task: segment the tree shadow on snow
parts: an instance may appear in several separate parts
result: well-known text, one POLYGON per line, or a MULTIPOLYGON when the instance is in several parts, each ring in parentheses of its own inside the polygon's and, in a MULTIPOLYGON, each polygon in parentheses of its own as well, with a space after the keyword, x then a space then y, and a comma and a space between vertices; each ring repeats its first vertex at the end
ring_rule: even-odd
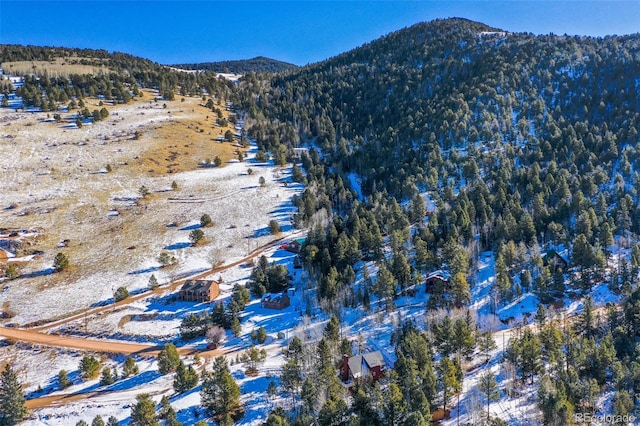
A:
POLYGON ((187 242, 179 242, 181 243, 176 243, 169 245, 164 248, 166 250, 178 250, 186 248, 191 246, 191 243, 187 242))
POLYGON ((158 266, 154 266, 156 267, 151 267, 143 269, 135 270, 137 271, 132 271, 127 274, 131 275, 136 275, 148 273, 151 273, 159 270, 161 268, 158 266))
POLYGON ((20 278, 33 278, 41 276, 49 275, 53 274, 56 270, 52 267, 50 267, 41 270, 28 273, 24 274, 21 275, 20 278))
POLYGON ((181 231, 189 231, 201 228, 201 225, 199 224, 193 224, 191 225, 186 226, 178 229, 181 231))
POLYGON ((159 372, 154 370, 155 371, 146 371, 137 375, 129 377, 125 379, 115 383, 106 388, 107 390, 112 391, 120 391, 129 390, 137 386, 149 383, 157 379, 162 376, 159 372))

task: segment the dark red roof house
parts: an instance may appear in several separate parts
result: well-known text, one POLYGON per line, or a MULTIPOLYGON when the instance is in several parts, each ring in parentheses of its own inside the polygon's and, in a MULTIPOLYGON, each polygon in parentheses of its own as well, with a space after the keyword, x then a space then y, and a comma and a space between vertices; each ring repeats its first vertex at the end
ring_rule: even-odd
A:
POLYGON ((450 274, 445 271, 441 270, 436 271, 432 272, 425 278, 426 290, 428 292, 432 292, 437 286, 442 285, 446 288, 450 285, 451 279, 450 274))
POLYGON ((384 376, 386 363, 385 362, 380 351, 375 351, 350 357, 347 355, 343 355, 343 361, 340 368, 341 377, 343 382, 347 383, 353 381, 369 378, 374 382, 384 376))

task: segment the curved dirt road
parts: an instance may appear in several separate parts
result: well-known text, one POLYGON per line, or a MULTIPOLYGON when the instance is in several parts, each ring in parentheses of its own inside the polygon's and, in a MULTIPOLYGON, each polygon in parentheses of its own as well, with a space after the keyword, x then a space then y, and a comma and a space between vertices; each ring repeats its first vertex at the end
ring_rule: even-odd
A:
POLYGON ((85 350, 98 352, 117 353, 128 355, 135 354, 154 355, 158 352, 158 347, 154 345, 135 343, 108 341, 50 334, 42 333, 30 330, 0 327, 0 336, 13 340, 55 347, 60 347, 85 350))

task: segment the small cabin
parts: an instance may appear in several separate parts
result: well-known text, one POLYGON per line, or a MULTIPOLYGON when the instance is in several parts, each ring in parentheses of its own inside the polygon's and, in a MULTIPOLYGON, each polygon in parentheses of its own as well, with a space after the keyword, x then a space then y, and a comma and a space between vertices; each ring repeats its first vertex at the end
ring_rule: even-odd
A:
POLYGON ((285 250, 286 250, 293 253, 299 253, 303 244, 305 240, 303 239, 296 239, 298 240, 294 240, 287 244, 285 250))
POLYGON ((551 249, 544 255, 542 259, 545 266, 550 266, 554 273, 558 271, 563 272, 568 268, 569 262, 555 250, 551 249))
POLYGON ((219 285, 216 281, 210 280, 187 280, 180 290, 177 298, 182 301, 207 303, 213 301, 220 293, 219 285))
POLYGON ((427 276, 425 280, 426 288, 426 292, 432 292, 436 288, 440 286, 444 288, 449 288, 451 281, 451 277, 449 273, 445 271, 441 270, 436 271, 432 272, 427 276))
POLYGON ((290 304, 290 296, 286 293, 282 293, 274 294, 268 293, 263 296, 261 300, 261 304, 263 308, 281 310, 289 306, 290 304))
POLYGON ((340 374, 343 382, 346 383, 353 381, 370 378, 374 383, 384 376, 386 363, 385 362, 380 351, 375 351, 350 357, 345 354, 340 368, 340 374))

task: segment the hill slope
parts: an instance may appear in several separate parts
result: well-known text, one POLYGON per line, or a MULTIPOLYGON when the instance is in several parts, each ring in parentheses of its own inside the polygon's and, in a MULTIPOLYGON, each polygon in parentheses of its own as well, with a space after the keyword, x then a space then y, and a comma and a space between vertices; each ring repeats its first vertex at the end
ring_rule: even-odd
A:
POLYGON ((235 60, 212 62, 199 63, 181 64, 173 65, 174 67, 189 70, 197 70, 210 71, 218 73, 223 73, 244 74, 252 72, 265 72, 272 73, 284 71, 297 68, 296 65, 277 60, 260 56, 251 59, 243 60, 235 60))
MULTIPOLYGON (((246 78, 235 102, 250 112, 250 134, 279 162, 301 143, 313 148, 303 161, 308 187, 298 201, 297 223, 313 227, 301 254, 318 283, 318 297, 325 306, 369 306, 369 291, 383 301, 387 312, 393 311, 396 300, 423 282, 423 276, 441 268, 449 271, 453 282, 435 284, 426 303, 427 316, 447 315, 457 308, 477 313, 480 330, 500 308, 537 306, 542 331, 520 334, 505 349, 501 364, 515 379, 502 377, 500 385, 532 396, 529 403, 538 405, 543 423, 570 424, 573 412, 586 412, 602 406, 600 414, 632 412, 632 388, 612 379, 616 367, 621 375, 626 357, 638 357, 636 346, 639 326, 635 318, 640 262, 640 96, 640 34, 599 38, 509 33, 459 18, 419 24, 396 32, 331 59, 265 80, 253 75, 246 78), (546 322, 546 308, 552 303, 557 307, 583 297, 584 311, 563 342, 557 321, 546 322), (619 310, 609 308, 607 320, 594 320, 592 290, 605 287, 620 299, 619 310), (480 289, 478 272, 494 255, 496 275, 480 289), (377 261, 375 281, 358 268, 362 259, 377 261), (551 248, 567 257, 560 266, 542 257, 551 248), (426 221, 424 217, 425 197, 436 205, 426 221), (580 383, 590 383, 590 398, 580 383)), ((445 394, 434 391, 431 366, 416 369, 407 359, 415 359, 407 335, 423 336, 432 359, 444 359, 466 350, 472 360, 475 339, 471 349, 462 341, 450 344, 452 322, 419 319, 399 325, 395 342, 397 388, 412 400, 447 403, 445 394)), ((435 375, 441 387, 447 378, 442 361, 435 375)), ((423 405, 407 408, 429 416, 423 405)), ((479 377, 469 375, 464 378, 477 383, 479 377)))

